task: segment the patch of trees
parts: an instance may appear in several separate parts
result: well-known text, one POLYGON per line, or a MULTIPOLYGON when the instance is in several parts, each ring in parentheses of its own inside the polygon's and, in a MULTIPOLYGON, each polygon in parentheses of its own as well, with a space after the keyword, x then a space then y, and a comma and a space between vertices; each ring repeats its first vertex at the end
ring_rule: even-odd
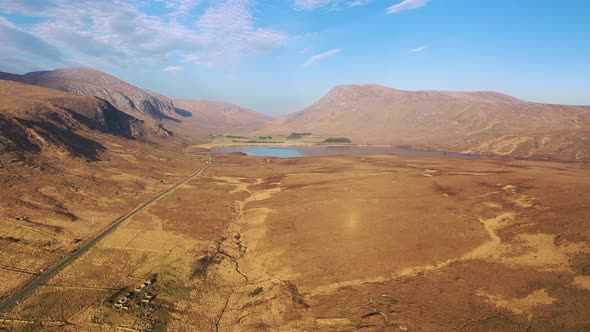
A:
POLYGON ((338 137, 334 138, 326 138, 324 141, 324 143, 351 143, 351 141, 349 138, 341 137, 338 137))
POLYGON ((289 139, 298 139, 304 136, 312 135, 312 133, 307 132, 301 133, 293 132, 286 138, 289 139))

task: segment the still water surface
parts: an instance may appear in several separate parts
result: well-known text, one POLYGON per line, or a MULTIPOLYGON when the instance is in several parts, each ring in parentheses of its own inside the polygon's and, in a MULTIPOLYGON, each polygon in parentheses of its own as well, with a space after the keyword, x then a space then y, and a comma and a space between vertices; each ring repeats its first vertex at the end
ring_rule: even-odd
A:
POLYGON ((343 155, 360 154, 393 154, 409 156, 424 157, 464 158, 471 159, 478 157, 477 155, 435 151, 421 150, 409 148, 373 146, 221 146, 212 148, 211 153, 215 154, 240 152, 252 156, 263 156, 270 157, 289 158, 313 156, 343 155))

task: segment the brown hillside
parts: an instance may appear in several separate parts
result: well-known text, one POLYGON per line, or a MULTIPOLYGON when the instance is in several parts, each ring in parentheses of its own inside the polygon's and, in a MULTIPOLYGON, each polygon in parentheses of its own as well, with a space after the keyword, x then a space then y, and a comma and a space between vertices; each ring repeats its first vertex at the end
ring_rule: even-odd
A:
POLYGON ((270 117, 247 109, 243 107, 219 101, 179 99, 173 103, 171 99, 154 92, 136 87, 113 76, 93 69, 85 68, 65 68, 51 71, 33 72, 21 75, 0 72, 0 79, 8 80, 55 89, 81 95, 98 97, 110 103, 118 109, 146 122, 146 127, 152 132, 160 136, 171 136, 174 131, 181 136, 193 138, 199 140, 215 133, 227 133, 244 134, 259 128, 271 119, 270 117))
POLYGON ((272 119, 270 116, 250 110, 246 108, 236 105, 219 101, 196 99, 175 99, 174 104, 177 108, 177 112, 182 118, 180 123, 170 122, 166 124, 175 131, 189 135, 204 137, 213 134, 246 134, 261 127, 266 123, 272 119))
POLYGON ((136 87, 113 76, 97 70, 86 68, 65 68, 56 70, 33 72, 22 75, 18 75, 6 73, 0 73, 0 79, 11 80, 60 90, 80 95, 85 95, 98 97, 107 101, 117 108, 144 120, 148 119, 161 120, 174 114, 174 107, 170 99, 154 92, 136 87))
POLYGON ((523 157, 543 157, 567 160, 590 160, 590 107, 584 107, 530 103, 503 94, 491 92, 402 91, 377 85, 344 85, 336 87, 310 107, 271 122, 257 133, 287 134, 291 132, 311 132, 316 135, 327 136, 350 137, 354 143, 406 145, 422 148, 476 153, 508 155, 523 157))
POLYGON ((64 151, 72 155, 84 157, 95 161, 103 147, 101 143, 90 138, 86 134, 91 131, 96 131, 132 139, 141 135, 144 129, 142 121, 118 110, 106 101, 94 97, 80 96, 45 88, 10 81, 0 80, 0 97, 2 101, 0 105, 0 151, 21 154, 31 152, 64 151))

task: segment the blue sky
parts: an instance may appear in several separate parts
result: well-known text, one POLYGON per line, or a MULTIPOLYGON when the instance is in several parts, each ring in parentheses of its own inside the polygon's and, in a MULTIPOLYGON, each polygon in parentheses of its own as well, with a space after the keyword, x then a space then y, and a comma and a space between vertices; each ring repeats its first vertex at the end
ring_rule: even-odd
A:
POLYGON ((424 89, 469 91, 492 90, 507 93, 526 100, 551 103, 590 105, 590 0, 310 0, 47 0, 0 0, 0 70, 17 73, 74 66, 87 66, 105 71, 140 87, 151 89, 172 97, 217 99, 231 102, 273 115, 283 114, 305 108, 338 84, 375 83, 401 89, 416 90, 424 89))

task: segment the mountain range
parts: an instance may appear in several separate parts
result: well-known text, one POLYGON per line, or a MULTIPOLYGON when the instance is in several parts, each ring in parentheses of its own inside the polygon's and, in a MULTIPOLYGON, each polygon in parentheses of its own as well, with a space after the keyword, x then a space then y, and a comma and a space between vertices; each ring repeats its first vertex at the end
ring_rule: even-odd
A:
MULTIPOLYGON (((172 99, 154 92, 139 88, 108 74, 89 68, 67 68, 58 70, 34 72, 21 75, 0 72, 2 104, 0 114, 3 149, 16 148, 15 142, 26 142, 21 137, 52 137, 49 141, 61 141, 57 136, 83 128, 127 136, 131 139, 145 139, 155 142, 162 139, 187 140, 192 143, 204 142, 209 134, 288 135, 292 132, 309 132, 318 137, 348 137, 356 144, 382 144, 458 152, 579 161, 590 161, 590 107, 531 103, 500 93, 492 92, 405 91, 373 84, 337 86, 308 108, 285 116, 274 118, 240 106, 218 101, 195 99, 172 99), (29 132, 33 126, 37 135, 29 132), (25 121, 37 121, 35 125, 25 121)), ((29 144, 40 144, 31 138, 29 144)))
POLYGON ((356 144, 382 144, 469 153, 504 155, 520 157, 551 158, 566 160, 590 160, 590 107, 540 104, 523 101, 507 95, 493 92, 404 91, 372 84, 368 85, 345 85, 337 86, 310 107, 274 120, 258 131, 258 133, 273 134, 296 132, 307 132, 326 137, 348 137, 356 144))
POLYGON ((0 72, 0 79, 16 81, 23 83, 55 89, 79 95, 86 95, 98 97, 107 101, 117 108, 134 116, 144 120, 148 119, 161 120, 174 114, 174 106, 171 99, 154 92, 136 87, 113 76, 97 70, 86 68, 66 68, 49 71, 40 71, 19 75, 0 72))

